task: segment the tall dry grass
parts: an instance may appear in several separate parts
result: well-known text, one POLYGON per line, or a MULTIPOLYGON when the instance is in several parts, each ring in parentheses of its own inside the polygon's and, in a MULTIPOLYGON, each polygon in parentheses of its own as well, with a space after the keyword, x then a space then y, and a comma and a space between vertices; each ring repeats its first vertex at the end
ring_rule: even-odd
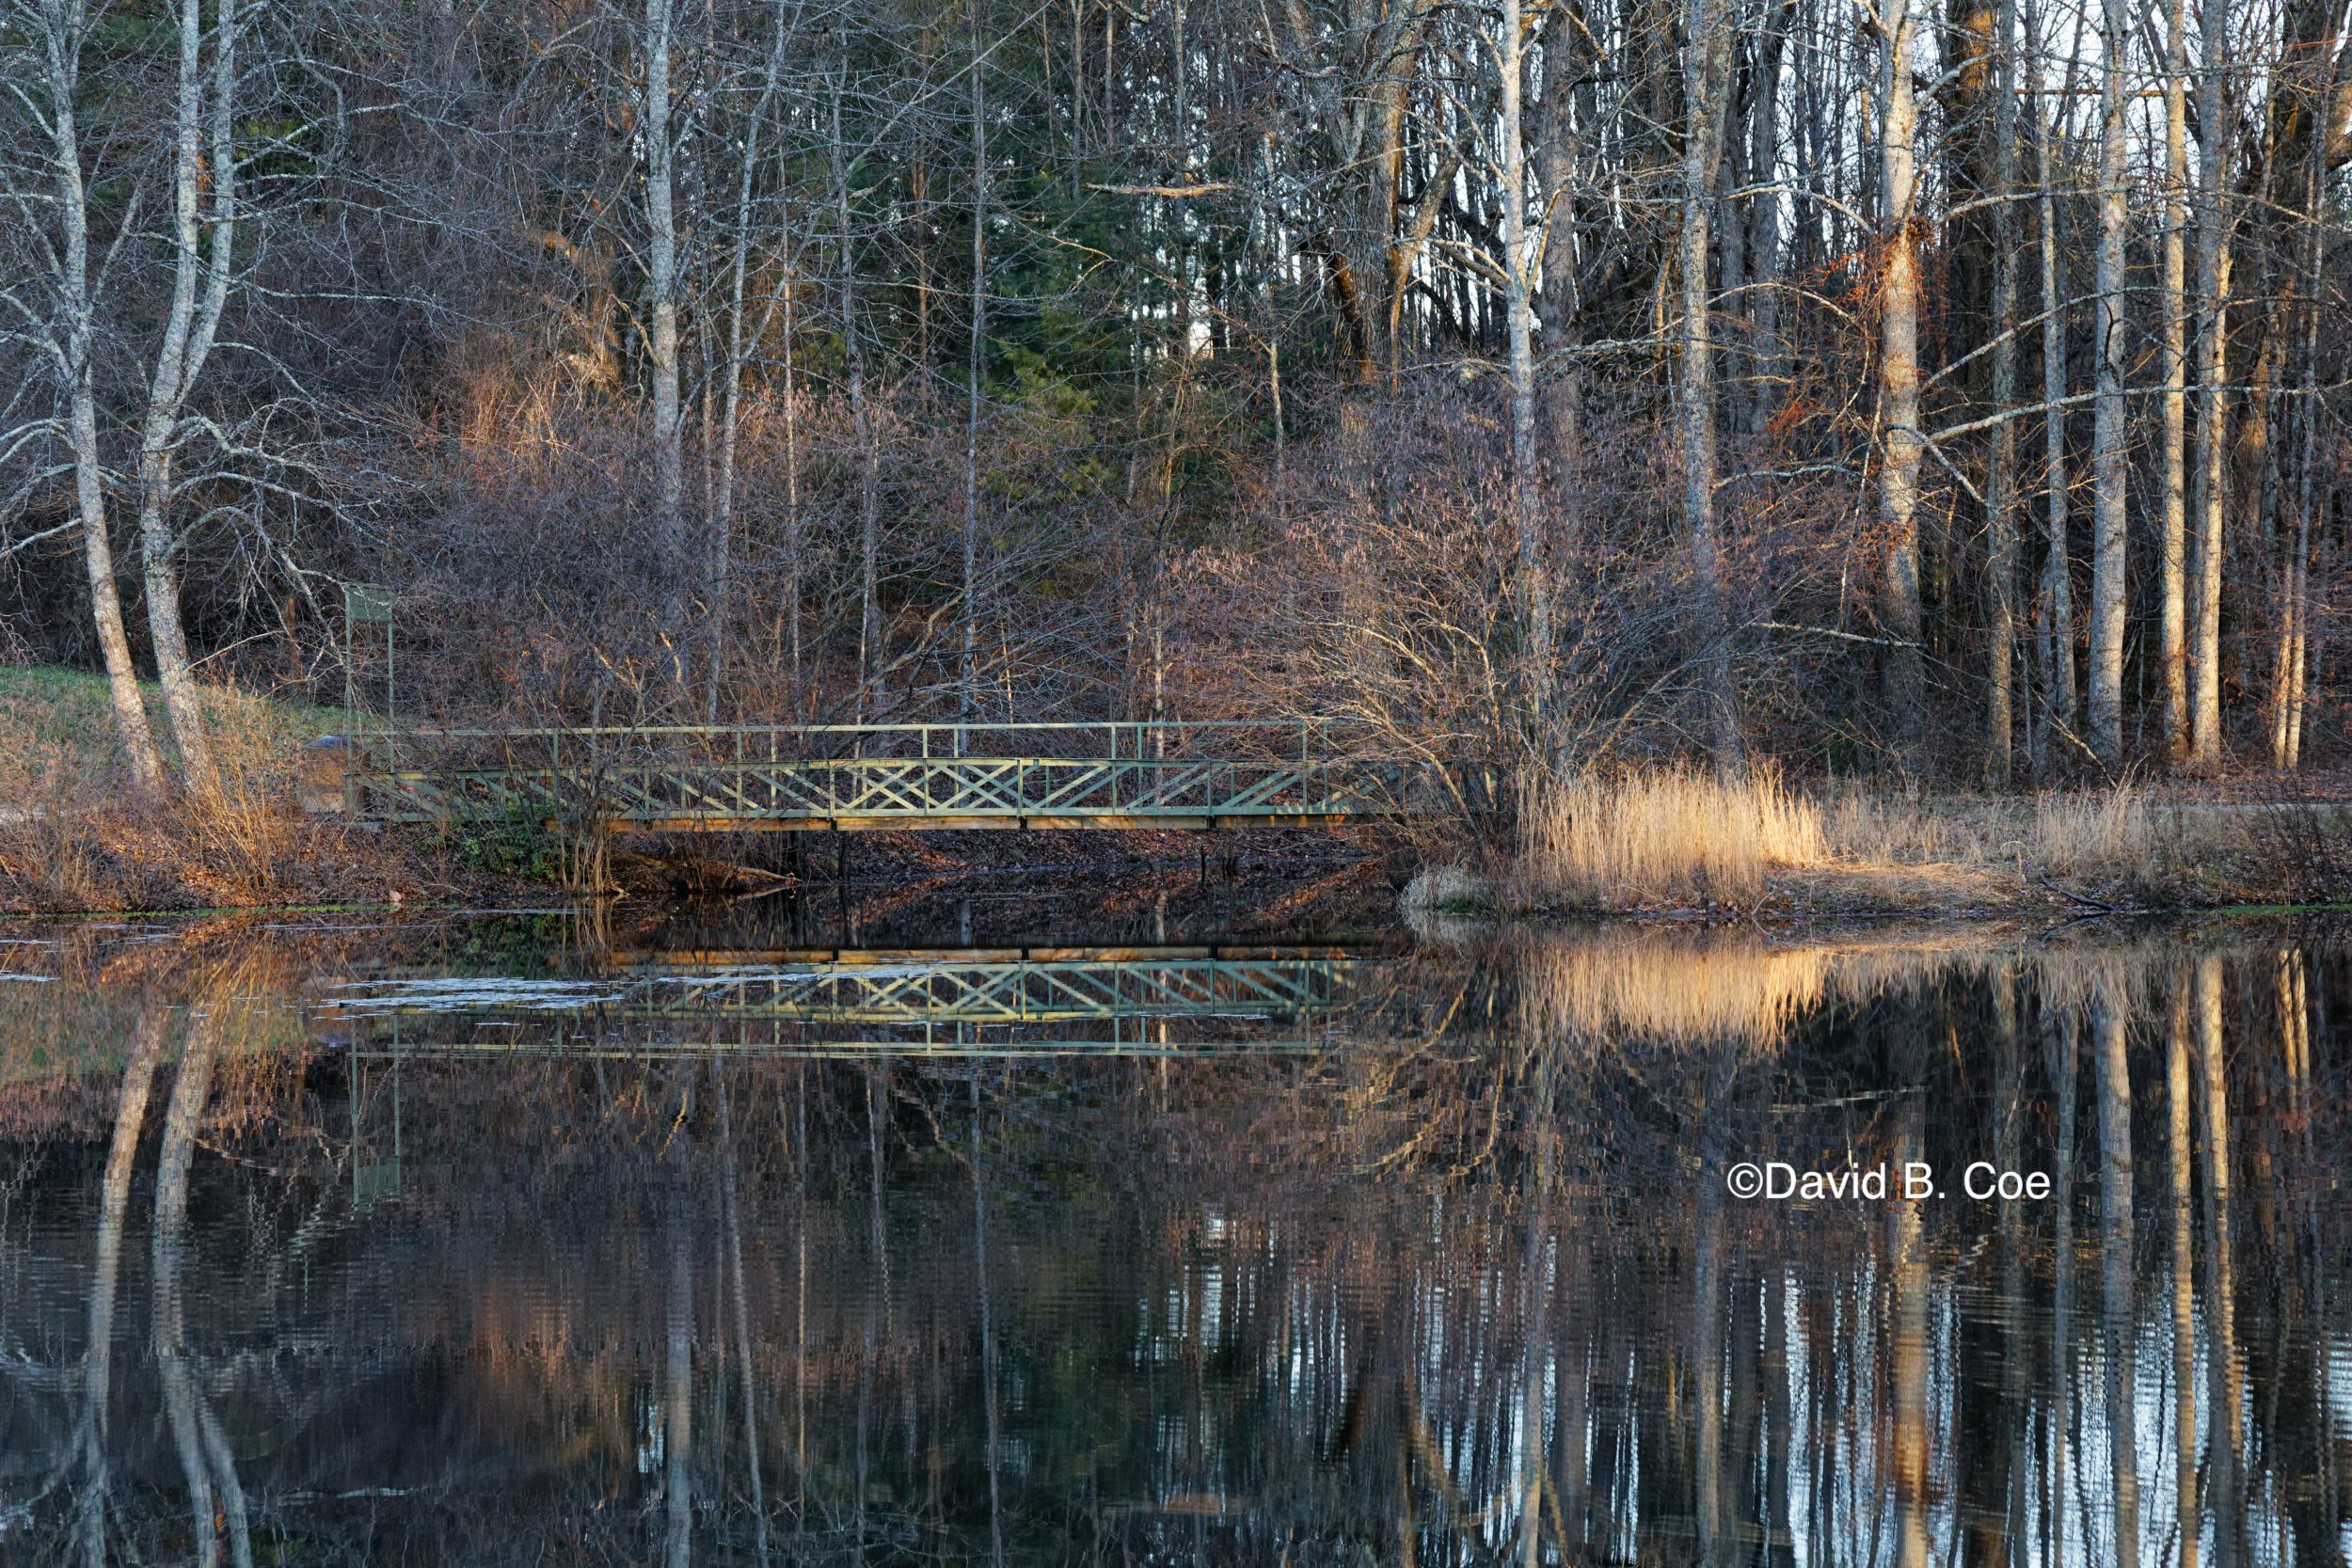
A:
POLYGON ((1788 789, 1775 773, 1761 768, 1732 779, 1685 767, 1604 777, 1583 772, 1521 781, 1518 801, 1518 854, 1503 880, 1505 895, 1516 907, 1562 904, 1604 908, 1665 897, 1752 898, 1772 868, 1815 865, 1826 861, 1830 847, 1818 806, 1788 789))
POLYGON ((1924 893, 1936 879, 1965 871, 1977 895, 1994 882, 2035 889, 2058 878, 2130 901, 2196 901, 2228 886, 2247 850, 2246 817, 2208 803, 2165 800, 2134 782, 2083 794, 2022 797, 1930 796, 1915 785, 1888 789, 1836 783, 1801 792, 1766 768, 1729 779, 1688 766, 1609 774, 1523 775, 1517 783, 1512 839, 1482 865, 1433 863, 1406 892, 1407 911, 1423 919, 1455 906, 1518 911, 1549 908, 1619 909, 1700 899, 1734 903, 1757 897, 1773 873, 1855 871, 1911 878, 1924 893))

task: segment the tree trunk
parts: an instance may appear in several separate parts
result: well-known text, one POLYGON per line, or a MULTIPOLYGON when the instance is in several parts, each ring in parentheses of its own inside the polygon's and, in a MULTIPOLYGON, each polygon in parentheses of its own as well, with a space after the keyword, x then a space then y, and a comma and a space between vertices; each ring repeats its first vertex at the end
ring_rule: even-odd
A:
POLYGON ((2107 1433, 2113 1534, 2110 1561, 2117 1568, 2137 1568, 2139 1557, 2135 1345, 2138 1325, 2135 1308, 2135 1227, 2131 1090, 2126 1048, 2125 1002, 2104 994, 2093 1003, 2094 1047, 2100 1106, 2102 1267, 2107 1433))
POLYGON ((1527 227, 1527 178, 1522 105, 1526 55, 1519 0, 1502 0, 1502 18, 1494 51, 1500 81, 1505 252, 1504 266, 1512 420, 1512 499, 1518 560, 1519 592, 1527 639, 1523 682, 1532 753, 1541 766, 1548 764, 1551 749, 1552 613, 1545 536, 1545 515, 1535 453, 1536 404, 1533 345, 1533 317, 1527 227))
POLYGON ((97 298, 89 278, 87 198, 75 107, 79 98, 81 55, 87 22, 81 5, 42 8, 40 37, 53 109, 49 125, 62 232, 56 277, 60 322, 44 336, 44 345, 68 391, 68 441, 73 461, 76 512, 82 533, 93 623, 108 677, 111 709, 137 797, 151 802, 162 796, 163 770, 130 654, 113 560, 96 414, 93 359, 97 298))
MULTIPOLYGON (((2061 291, 2058 207, 2051 150, 2052 128, 2045 122, 2037 125, 2041 293, 2043 315, 2042 341, 2044 447, 2045 555, 2041 591, 2038 596, 2036 635, 2042 674, 2043 726, 2065 734, 2043 740, 2038 771, 2070 752, 2080 717, 2074 655, 2068 519, 2070 483, 2065 444, 2066 342, 2068 317, 2061 291)), ((2042 42, 2038 25, 2028 25, 2027 101, 2041 104, 2042 42)))
POLYGON ((174 181, 174 285, 140 431, 140 537, 151 639, 185 784, 205 795, 217 788, 180 610, 181 562, 170 524, 174 440, 186 400, 210 354, 229 288, 236 216, 234 140, 236 19, 233 0, 222 0, 215 30, 213 77, 208 95, 203 65, 200 0, 181 0, 178 24, 180 44, 174 181), (203 250, 204 228, 210 224, 210 255, 203 250))
POLYGON ((840 274, 839 295, 849 397, 858 465, 857 491, 860 549, 860 616, 858 680, 853 711, 854 721, 863 722, 883 658, 879 586, 879 496, 878 453, 866 391, 864 349, 856 314, 855 261, 851 242, 850 197, 841 125, 841 103, 848 67, 846 38, 832 86, 830 159, 837 222, 840 274))
POLYGON ((644 0, 646 74, 644 128, 648 227, 647 273, 649 327, 646 341, 653 393, 656 502, 654 536, 666 583, 662 611, 672 648, 673 675, 682 690, 686 682, 683 639, 693 575, 689 569, 683 502, 682 415, 678 356, 678 259, 673 187, 675 145, 670 91, 673 21, 669 0, 644 0))
POLYGON ((2226 73, 2227 0, 2209 0, 2202 6, 2198 122, 2200 134, 2197 256, 2198 372, 2201 393, 2196 437, 2197 474, 2194 535, 2190 563, 2189 761, 2194 768, 2209 771, 2220 764, 2220 601, 2228 483, 2226 442, 2226 330, 2231 265, 2224 188, 2229 104, 2226 73))
POLYGON ((1723 609, 1716 500, 1717 451, 1708 262, 1717 162, 1721 155, 1723 128, 1722 95, 1728 38, 1708 0, 1684 0, 1687 40, 1685 162, 1680 262, 1683 315, 1683 358, 1678 414, 1685 469, 1685 522, 1693 579, 1693 638, 1702 664, 1708 739, 1719 772, 1737 772, 1742 761, 1730 656, 1723 609))
POLYGON ((2127 224, 2126 193, 2125 77, 2129 23, 2123 0, 2105 0, 2102 68, 2102 151, 2097 291, 2097 375, 2091 462, 2094 489, 2094 543, 2088 715, 2090 746, 2110 771, 2121 767, 2122 744, 2122 714, 2127 531, 2128 460, 2124 381, 2126 352, 2124 312, 2127 224))
POLYGON ((979 612, 978 543, 980 529, 978 443, 983 404, 986 319, 986 227, 988 175, 980 0, 970 0, 970 93, 973 171, 971 257, 971 311, 963 486, 961 603, 962 639, 959 683, 959 716, 968 723, 975 715, 979 612))
POLYGON ((1916 114, 1912 58, 1916 28, 1907 8, 1892 13, 1884 57, 1886 96, 1882 157, 1885 259, 1882 289, 1880 415, 1884 432, 1879 479, 1879 503, 1883 543, 1880 589, 1881 621, 1892 642, 1885 660, 1887 689, 1902 768, 1915 775, 1922 766, 1927 723, 1916 522, 1918 478, 1924 446, 1919 429, 1918 306, 1916 114))
POLYGON ((1994 12, 1994 122, 1992 330, 1995 333, 1991 366, 1991 399, 2001 421, 1994 426, 1987 474, 1986 503, 1991 586, 1987 600, 1988 681, 1986 777, 1993 788, 2007 788, 2011 779, 2015 679, 2017 544, 2016 520, 2016 444, 2014 424, 2008 416, 2015 402, 2017 307, 2014 198, 2016 188, 2016 120, 2013 65, 2014 0, 2000 0, 1994 12))
POLYGON ((2184 0, 2169 0, 2165 61, 2166 157, 2163 259, 2163 507, 2160 552, 2162 617, 2160 656, 2164 699, 2164 742, 2167 757, 2176 766, 2187 760, 2189 749, 2185 591, 2186 508, 2186 345, 2185 246, 2187 171, 2185 146, 2186 23, 2184 0))

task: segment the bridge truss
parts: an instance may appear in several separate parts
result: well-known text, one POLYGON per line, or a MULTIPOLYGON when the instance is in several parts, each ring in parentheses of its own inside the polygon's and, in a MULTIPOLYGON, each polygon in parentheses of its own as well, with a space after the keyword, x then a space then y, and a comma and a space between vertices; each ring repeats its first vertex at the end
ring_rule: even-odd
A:
POLYGON ((1278 723, 1073 723, 406 732, 353 736, 342 785, 346 812, 375 822, 441 822, 491 816, 654 831, 957 828, 1205 828, 1315 825, 1403 816, 1438 807, 1449 792, 1445 770, 1432 764, 1354 755, 1327 721, 1278 723))

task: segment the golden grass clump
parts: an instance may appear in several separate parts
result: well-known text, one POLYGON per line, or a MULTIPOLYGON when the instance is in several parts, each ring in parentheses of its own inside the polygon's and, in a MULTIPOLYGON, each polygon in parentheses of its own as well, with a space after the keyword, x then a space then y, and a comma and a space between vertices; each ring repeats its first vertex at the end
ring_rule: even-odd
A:
POLYGON ((2053 875, 2065 876, 2145 867, 2153 860, 2164 840, 2145 791, 2127 782, 2103 794, 2071 798, 2044 794, 2036 800, 2027 859, 2039 862, 2053 875))
POLYGON ((1830 851, 1818 807, 1788 790, 1775 773, 1760 769, 1733 779, 1681 766, 1605 778, 1583 772, 1523 783, 1518 800, 1519 851, 1515 902, 1613 907, 1661 896, 1734 898, 1756 896, 1771 868, 1820 864, 1830 851))

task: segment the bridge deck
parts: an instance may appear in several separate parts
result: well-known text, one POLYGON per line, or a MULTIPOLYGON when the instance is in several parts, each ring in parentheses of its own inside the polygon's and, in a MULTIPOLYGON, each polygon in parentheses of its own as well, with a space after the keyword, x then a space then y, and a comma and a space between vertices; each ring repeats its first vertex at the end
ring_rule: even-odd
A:
POLYGON ((1277 723, 1071 723, 408 732, 354 736, 342 783, 344 809, 362 820, 431 823, 469 817, 516 816, 655 831, 1119 828, 1189 829, 1256 826, 1319 826, 1406 815, 1434 805, 1444 781, 1433 766, 1354 755, 1328 721, 1277 723))

